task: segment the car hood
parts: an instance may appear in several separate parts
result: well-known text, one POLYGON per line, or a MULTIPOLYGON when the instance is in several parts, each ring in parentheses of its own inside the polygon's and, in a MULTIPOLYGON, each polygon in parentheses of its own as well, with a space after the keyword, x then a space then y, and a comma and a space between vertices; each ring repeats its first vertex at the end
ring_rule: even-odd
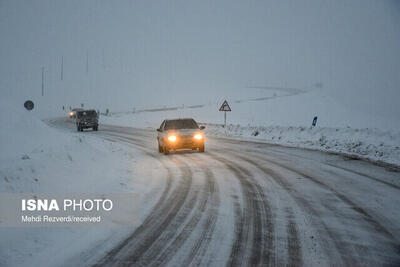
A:
POLYGON ((199 130, 201 129, 179 129, 177 130, 170 130, 166 131, 166 134, 172 134, 172 133, 183 136, 191 136, 195 134, 196 133, 202 132, 199 130))

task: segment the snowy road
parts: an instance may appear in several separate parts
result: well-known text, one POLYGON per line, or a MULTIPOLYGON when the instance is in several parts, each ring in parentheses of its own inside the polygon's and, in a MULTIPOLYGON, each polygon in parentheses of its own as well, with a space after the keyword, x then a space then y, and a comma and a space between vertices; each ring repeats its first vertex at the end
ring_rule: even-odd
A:
MULTIPOLYGON (((151 162, 162 165, 165 170, 162 190, 153 192, 148 198, 157 198, 140 226, 120 244, 98 260, 97 266, 123 266, 128 265, 151 266, 160 265, 181 266, 196 265, 207 266, 237 265, 287 266, 379 266, 384 265, 395 266, 400 264, 400 172, 357 160, 320 152, 218 138, 207 138, 205 153, 179 152, 166 156, 157 152, 155 131, 151 130, 101 125, 99 132, 86 131, 80 134, 93 135, 124 144, 138 150, 151 162)), ((53 126, 75 132, 74 125, 62 120, 52 122, 53 126)))

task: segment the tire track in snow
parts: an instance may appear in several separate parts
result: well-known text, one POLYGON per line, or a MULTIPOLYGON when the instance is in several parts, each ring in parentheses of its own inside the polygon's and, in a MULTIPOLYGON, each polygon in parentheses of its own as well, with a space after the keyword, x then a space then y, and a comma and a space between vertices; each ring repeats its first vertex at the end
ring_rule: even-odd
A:
MULTIPOLYGON (((145 221, 153 219, 155 213, 157 215, 156 211, 162 207, 162 205, 167 197, 167 196, 171 189, 172 183, 173 174, 171 168, 166 165, 164 161, 154 155, 156 154, 150 152, 142 146, 135 143, 135 147, 140 150, 147 155, 159 161, 161 164, 167 171, 166 185, 165 186, 162 195, 152 209, 148 217, 146 217, 145 221)), ((124 142, 129 144, 133 144, 132 143, 120 138, 119 139, 117 135, 112 135, 114 139, 110 139, 106 138, 107 140, 114 141, 124 142)))
MULTIPOLYGON (((196 259, 194 265, 201 265, 201 262, 206 252, 208 246, 212 238, 216 225, 217 218, 218 214, 218 209, 220 204, 218 184, 216 182, 213 174, 211 170, 206 165, 201 163, 196 159, 192 157, 188 157, 190 161, 202 168, 206 178, 206 186, 205 190, 208 194, 208 204, 207 215, 205 221, 202 226, 202 230, 196 242, 188 255, 184 261, 183 260, 182 266, 189 266, 196 259)), ((206 209, 206 207, 201 205, 199 210, 203 213, 206 209)))
POLYGON ((400 186, 382 180, 374 177, 370 175, 356 171, 349 169, 345 167, 339 166, 329 163, 323 163, 326 165, 339 169, 346 171, 350 173, 356 174, 359 176, 364 177, 377 182, 388 186, 394 189, 400 190, 400 186))
MULTIPOLYGON (((166 265, 181 247, 191 234, 198 224, 203 216, 211 193, 208 189, 211 187, 214 188, 213 173, 209 171, 205 172, 206 176, 206 182, 203 186, 203 190, 201 190, 200 196, 196 207, 192 207, 193 213, 188 221, 175 239, 168 245, 166 247, 157 258, 158 259, 154 262, 158 265, 166 265)), ((193 259, 192 256, 196 255, 197 249, 196 245, 189 255, 188 259, 193 259)), ((204 235, 200 235, 197 244, 203 242, 205 237, 205 233, 204 235)), ((211 229, 203 228, 203 232, 209 231, 211 229)), ((182 154, 183 158, 187 158, 185 154, 182 154)), ((207 228, 211 225, 206 225, 207 228)), ((185 263, 183 266, 187 266, 185 263)))
MULTIPOLYGON (((199 212, 196 213, 184 227, 182 231, 178 235, 168 246, 161 241, 161 244, 152 244, 151 253, 145 252, 140 261, 137 262, 131 259, 124 263, 132 264, 136 263, 142 265, 165 265, 184 243, 196 226, 202 215, 209 197, 209 192, 219 191, 215 186, 216 186, 212 172, 207 168, 205 172, 207 179, 207 183, 206 183, 203 191, 205 195, 200 201, 199 207, 197 208, 199 212)), ((193 259, 193 255, 196 255, 197 251, 201 249, 203 254, 205 253, 207 246, 211 239, 212 232, 215 227, 217 212, 215 208, 214 211, 207 218, 203 233, 198 240, 191 254, 187 259, 193 259)), ((119 140, 128 140, 136 145, 143 147, 143 143, 138 139, 129 137, 111 134, 119 138, 119 140)), ((186 208, 190 211, 193 207, 196 198, 192 198, 191 204, 186 208)), ((169 241, 173 238, 170 236, 162 238, 161 236, 158 240, 163 240, 169 241)), ((165 231, 168 233, 173 233, 173 231, 165 231)), ((219 203, 219 198, 215 202, 219 203)), ((177 227, 171 226, 172 229, 177 227)), ((175 221, 179 222, 179 219, 175 221)))
POLYGON ((238 205, 235 205, 236 221, 235 220, 236 235, 227 266, 235 266, 243 264, 243 259, 248 260, 244 263, 252 266, 261 265, 265 266, 270 265, 275 265, 274 242, 274 226, 272 214, 270 206, 260 186, 253 180, 251 172, 239 165, 221 156, 210 153, 208 153, 211 157, 225 165, 235 176, 238 180, 242 188, 244 203, 244 207, 240 210, 238 205), (246 255, 248 253, 251 255, 246 255))
POLYGON ((288 255, 288 266, 302 266, 303 264, 301 249, 301 244, 296 223, 294 214, 292 208, 288 207, 286 209, 287 218, 286 216, 287 222, 287 233, 288 255))
POLYGON ((177 187, 175 191, 170 194, 171 202, 166 202, 163 209, 167 212, 164 218, 163 218, 161 213, 159 217, 154 219, 156 225, 151 232, 145 235, 141 242, 141 246, 133 251, 128 251, 121 262, 143 266, 148 266, 151 264, 157 264, 161 263, 158 259, 158 257, 162 252, 170 241, 173 240, 178 228, 185 220, 195 205, 198 195, 197 191, 192 191, 192 173, 189 167, 181 161, 174 159, 174 162, 184 166, 181 175, 181 185, 177 187))
MULTIPOLYGON (((267 177, 271 177, 276 184, 277 184, 291 196, 299 205, 299 207, 305 210, 312 215, 313 223, 316 229, 322 230, 321 236, 328 237, 335 249, 339 252, 338 256, 345 255, 347 250, 343 247, 340 243, 335 236, 336 236, 319 217, 318 211, 304 198, 298 194, 293 190, 291 186, 280 174, 247 157, 237 155, 237 157, 246 162, 250 163, 264 173, 267 177)), ((337 258, 331 250, 331 247, 326 239, 320 239, 323 243, 323 248, 328 257, 332 259, 337 258)), ((296 261, 293 259, 301 259, 302 257, 300 249, 293 249, 288 252, 293 254, 289 254, 289 261, 296 261)), ((297 235, 297 230, 295 231, 292 230, 288 232, 288 239, 295 240, 299 245, 299 238, 297 235)), ((352 261, 350 261, 343 259, 343 261, 348 263, 352 261)), ((349 264, 350 266, 353 264, 349 264)))
MULTIPOLYGON (((117 265, 127 265, 134 264, 143 259, 145 252, 149 250, 161 234, 174 219, 184 203, 189 193, 191 186, 192 173, 191 172, 187 165, 181 164, 178 166, 181 171, 181 181, 178 185, 169 195, 160 208, 155 209, 153 213, 137 228, 131 236, 130 236, 118 246, 107 254, 97 265, 117 265)), ((142 143, 133 143, 137 140, 129 140, 129 138, 116 136, 121 139, 142 147, 146 149, 142 143)))
POLYGON ((306 173, 305 172, 293 167, 291 167, 273 160, 266 159, 264 158, 263 160, 276 165, 280 167, 288 170, 292 172, 296 173, 305 178, 306 178, 316 184, 328 191, 332 192, 335 196, 344 202, 351 207, 354 211, 358 213, 363 217, 365 221, 369 222, 377 231, 385 235, 388 239, 396 240, 392 233, 391 233, 382 225, 377 221, 364 209, 351 200, 346 196, 340 192, 339 192, 330 186, 324 183, 317 178, 306 173))
MULTIPOLYGON (((390 187, 394 189, 400 190, 400 186, 380 179, 368 174, 353 170, 345 167, 339 166, 338 165, 326 162, 322 162, 320 163, 328 166, 346 171, 350 173, 355 174, 364 178, 366 178, 385 185, 390 187)), ((307 160, 311 160, 310 158, 299 155, 292 153, 275 149, 268 147, 268 153, 272 151, 273 152, 279 154, 287 155, 291 157, 294 157, 307 160)), ((260 154, 265 155, 265 152, 254 150, 250 152, 252 152, 260 154)), ((315 151, 321 153, 323 153, 319 151, 315 151)))
MULTIPOLYGON (((294 214, 292 209, 289 205, 284 211, 286 213, 287 225, 286 229, 288 248, 288 266, 298 266, 302 265, 302 257, 301 244, 300 239, 298 234, 297 225, 294 219, 294 214)), ((255 162, 246 157, 242 156, 238 154, 233 154, 235 158, 239 159, 242 162, 246 162, 254 166, 258 169, 259 165, 255 165, 255 162)), ((281 265, 283 264, 281 259, 277 259, 277 261, 272 265, 281 265)), ((255 183, 259 189, 259 191, 263 192, 263 190, 257 182, 255 183)), ((271 235, 267 239, 271 240, 275 238, 275 236, 271 235)), ((285 190, 283 187, 276 183, 281 189, 285 190)), ((261 170, 262 174, 264 172, 261 170)), ((272 245, 269 246, 272 247, 272 245)))
MULTIPOLYGON (((351 209, 357 213, 379 233, 384 235, 388 239, 390 240, 390 245, 394 251, 400 251, 399 247, 400 247, 394 236, 374 219, 362 208, 358 206, 352 201, 342 194, 338 192, 322 182, 311 176, 299 170, 276 161, 253 155, 252 157, 269 164, 273 164, 277 166, 290 171, 310 180, 323 189, 331 193, 348 205, 351 209)), ((340 235, 338 235, 323 222, 321 221, 324 227, 331 239, 334 243, 336 248, 345 264, 349 266, 353 266, 361 264, 354 256, 353 251, 357 253, 358 257, 362 258, 363 254, 360 248, 348 242, 341 241, 340 235)), ((316 216, 319 216, 318 212, 307 203, 308 201, 297 195, 296 199, 302 203, 308 210, 316 216)), ((279 177, 280 175, 271 169, 265 168, 259 165, 259 167, 263 169, 273 177, 279 177)), ((333 213, 339 215, 334 209, 325 203, 321 204, 333 213)), ((282 177, 276 181, 284 181, 284 177, 282 177)), ((288 189, 292 187, 289 184, 288 189)), ((253 160, 247 159, 251 161, 253 160)))
POLYGON ((199 194, 198 190, 192 190, 192 185, 191 187, 186 200, 181 209, 177 211, 174 218, 170 221, 169 225, 162 230, 155 241, 151 245, 144 253, 139 261, 135 261, 134 263, 144 266, 153 266, 166 265, 169 261, 181 247, 184 242, 196 226, 198 218, 197 214, 193 214, 199 194), (189 215, 189 222, 185 222, 189 215))

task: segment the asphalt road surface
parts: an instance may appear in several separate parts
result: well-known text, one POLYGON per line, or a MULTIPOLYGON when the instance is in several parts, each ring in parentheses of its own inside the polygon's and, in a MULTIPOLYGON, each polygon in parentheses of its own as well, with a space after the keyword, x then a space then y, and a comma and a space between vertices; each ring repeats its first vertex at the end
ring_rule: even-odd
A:
MULTIPOLYGON (((99 132, 81 132, 134 147, 150 160, 162 164, 166 174, 163 188, 156 202, 140 226, 97 262, 96 266, 189 266, 400 266, 400 171, 362 161, 326 153, 251 142, 238 141, 221 138, 207 138, 205 152, 180 151, 166 156, 158 152, 155 130, 100 125, 99 132)), ((75 126, 66 120, 51 121, 54 126, 76 131, 75 126)))

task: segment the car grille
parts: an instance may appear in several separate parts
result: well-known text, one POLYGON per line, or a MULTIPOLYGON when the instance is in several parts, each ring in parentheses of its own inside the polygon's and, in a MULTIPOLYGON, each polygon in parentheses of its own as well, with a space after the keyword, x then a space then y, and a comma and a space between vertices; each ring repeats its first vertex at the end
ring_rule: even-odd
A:
POLYGON ((193 137, 191 136, 180 136, 180 141, 183 143, 191 143, 193 141, 193 137))

